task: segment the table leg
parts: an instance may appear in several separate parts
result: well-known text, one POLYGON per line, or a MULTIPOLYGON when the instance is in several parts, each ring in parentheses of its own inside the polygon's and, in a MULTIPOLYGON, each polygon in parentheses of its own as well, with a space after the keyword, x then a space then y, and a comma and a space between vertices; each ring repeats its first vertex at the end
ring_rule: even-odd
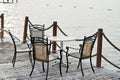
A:
MULTIPOLYGON (((62 40, 60 43, 60 49, 63 50, 63 42, 62 40)), ((67 64, 63 63, 63 59, 61 65, 65 67, 67 66, 65 65, 67 64)), ((57 65, 60 63, 56 63, 51 66, 57 65)), ((63 57, 63 51, 61 53, 63 57)))

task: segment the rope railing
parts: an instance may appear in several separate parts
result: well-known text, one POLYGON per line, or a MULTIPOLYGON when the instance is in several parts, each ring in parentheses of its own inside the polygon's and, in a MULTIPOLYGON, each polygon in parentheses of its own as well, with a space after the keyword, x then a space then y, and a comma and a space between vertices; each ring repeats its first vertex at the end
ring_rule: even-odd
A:
POLYGON ((120 51, 120 48, 119 48, 112 43, 103 32, 104 39, 105 38, 109 43, 110 44, 116 49, 119 51, 120 51))
POLYGON ((120 69, 120 67, 116 65, 106 58, 102 55, 102 58, 115 67, 119 69, 120 69))
MULTIPOLYGON (((109 44, 115 48, 116 50, 120 51, 120 49, 113 44, 107 37, 104 33, 102 33, 103 37, 107 40, 109 44)), ((120 69, 120 67, 115 64, 106 58, 105 56, 101 55, 104 60, 105 60, 110 64, 119 69, 120 69)))
POLYGON ((58 28, 59 29, 62 34, 63 32, 63 35, 67 36, 67 34, 65 34, 61 28, 57 25, 57 22, 53 22, 53 24, 52 25, 48 27, 43 29, 44 28, 39 28, 35 26, 42 26, 38 24, 32 24, 32 23, 26 15, 25 20, 24 32, 23 37, 23 42, 26 42, 27 32, 27 26, 31 26, 35 29, 39 30, 40 31, 45 31, 51 29, 49 28, 53 28, 53 36, 57 36, 57 32, 56 28, 58 28))
POLYGON ((68 36, 64 31, 63 33, 63 31, 57 24, 57 28, 60 30, 63 35, 68 36))
MULTIPOLYGON (((83 41, 85 39, 75 39, 75 41, 83 41)), ((89 37, 91 37, 97 35, 98 32, 95 33, 89 37)))
POLYGON ((44 29, 40 29, 37 27, 34 26, 42 26, 38 24, 31 24, 33 23, 29 20, 28 19, 28 23, 34 28, 40 31, 45 31, 53 27, 53 25, 52 25, 49 27, 44 29))
MULTIPOLYGON (((31 26, 33 26, 33 29, 34 28, 41 31, 45 31, 48 30, 53 27, 53 24, 50 26, 44 29, 39 29, 36 27, 34 27, 34 26, 38 24, 35 24, 33 25, 31 21, 29 19, 28 22, 29 22, 31 26)), ((63 33, 63 31, 57 24, 57 27, 61 32, 63 35, 68 36, 64 31, 63 33)), ((38 25, 39 26, 39 23, 38 25)))

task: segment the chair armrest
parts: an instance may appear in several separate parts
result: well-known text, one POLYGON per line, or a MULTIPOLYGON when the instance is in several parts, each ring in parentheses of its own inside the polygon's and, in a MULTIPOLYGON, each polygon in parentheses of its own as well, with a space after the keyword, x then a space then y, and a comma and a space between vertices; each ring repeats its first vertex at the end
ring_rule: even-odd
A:
POLYGON ((66 46, 66 49, 70 49, 79 50, 81 48, 73 48, 75 47, 66 46))
POLYGON ((78 50, 80 52, 81 49, 83 45, 81 44, 79 44, 79 48, 77 48, 66 46, 67 51, 65 52, 68 53, 69 49, 78 50))
POLYGON ((65 47, 68 48, 78 50, 82 47, 84 46, 81 44, 79 44, 79 48, 78 48, 67 46, 65 47))

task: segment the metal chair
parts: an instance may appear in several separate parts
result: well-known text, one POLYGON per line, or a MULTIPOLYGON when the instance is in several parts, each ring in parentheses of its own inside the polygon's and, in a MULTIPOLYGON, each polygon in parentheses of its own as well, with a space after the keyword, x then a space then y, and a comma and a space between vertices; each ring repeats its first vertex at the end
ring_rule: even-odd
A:
POLYGON ((28 52, 29 54, 29 58, 31 63, 32 63, 32 59, 31 52, 32 50, 28 43, 25 43, 24 46, 20 44, 22 46, 17 47, 17 44, 15 40, 17 40, 19 39, 12 35, 12 34, 9 30, 8 32, 12 40, 14 47, 14 55, 12 60, 13 66, 14 67, 15 66, 16 58, 17 54, 20 53, 24 53, 28 52))
POLYGON ((80 65, 81 66, 81 70, 83 77, 84 75, 82 65, 82 60, 85 59, 90 58, 90 64, 93 72, 95 73, 92 63, 92 61, 91 57, 95 55, 92 55, 92 51, 94 46, 94 44, 96 40, 97 35, 92 36, 87 37, 85 36, 83 40, 83 44, 78 45, 81 47, 78 49, 77 50, 77 52, 70 52, 70 50, 68 49, 74 50, 77 48, 70 47, 67 46, 66 49, 67 49, 66 53, 67 67, 66 72, 68 72, 69 64, 68 56, 69 57, 70 56, 74 58, 79 59, 78 66, 77 67, 78 69, 80 65))
POLYGON ((33 72, 35 64, 35 61, 39 61, 43 63, 42 64, 43 72, 45 72, 44 63, 45 61, 47 63, 47 67, 46 76, 45 80, 47 80, 49 67, 49 62, 56 60, 58 60, 59 58, 60 62, 59 67, 60 75, 62 76, 61 68, 62 54, 61 55, 62 50, 60 50, 60 57, 58 56, 53 56, 55 55, 50 53, 51 51, 50 52, 51 48, 51 42, 52 41, 48 42, 48 38, 44 38, 44 39, 39 37, 34 37, 33 40, 33 64, 32 69, 30 75, 31 76, 33 72), (39 41, 34 41, 37 39, 35 38, 39 38, 39 41))

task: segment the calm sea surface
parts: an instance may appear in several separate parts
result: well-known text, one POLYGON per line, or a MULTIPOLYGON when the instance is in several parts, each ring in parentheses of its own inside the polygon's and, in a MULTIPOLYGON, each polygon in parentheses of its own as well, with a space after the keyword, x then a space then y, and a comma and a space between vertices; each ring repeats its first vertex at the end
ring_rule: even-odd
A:
MULTIPOLYGON (((46 28, 52 25, 53 21, 57 21, 60 27, 66 34, 79 38, 83 38, 84 35, 87 35, 86 36, 94 34, 96 31, 97 33, 98 28, 102 28, 107 37, 119 48, 120 48, 120 4, 120 0, 18 0, 18 3, 10 4, 6 4, 0 3, 0 14, 3 13, 4 13, 5 17, 5 28, 11 30, 11 32, 13 32, 15 36, 19 37, 22 40, 23 33, 24 21, 25 16, 28 16, 31 21, 35 24, 45 24, 45 26, 46 28)), ((114 61, 117 65, 120 65, 120 53, 111 46, 108 43, 104 38, 103 41, 103 54, 107 56, 110 60, 114 61)), ((52 32, 50 31, 46 31, 47 36, 48 35, 52 35, 52 32)), ((59 32, 58 30, 58 35, 63 35, 59 32)))

